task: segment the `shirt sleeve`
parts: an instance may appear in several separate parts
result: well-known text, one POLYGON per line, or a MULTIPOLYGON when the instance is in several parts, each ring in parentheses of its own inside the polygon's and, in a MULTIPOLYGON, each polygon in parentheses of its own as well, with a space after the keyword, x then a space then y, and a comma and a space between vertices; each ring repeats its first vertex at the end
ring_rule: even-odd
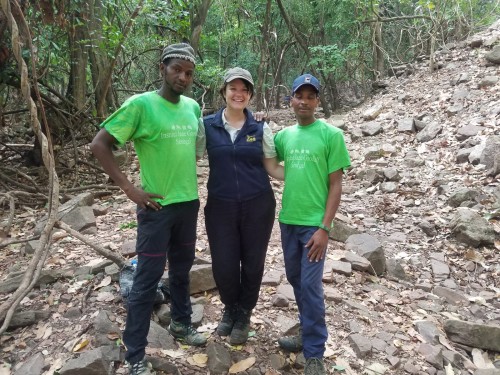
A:
POLYGON ((344 170, 348 168, 351 164, 350 158, 345 142, 343 134, 341 131, 332 134, 328 158, 328 172, 332 173, 340 169, 344 170))
POLYGON ((283 151, 281 141, 281 135, 282 131, 280 131, 274 136, 274 140, 276 155, 278 161, 283 161, 284 159, 283 151))
POLYGON ((124 145, 128 141, 134 138, 140 123, 142 112, 141 107, 133 97, 128 100, 117 110, 106 119, 100 126, 106 129, 107 132, 114 137, 120 146, 124 145))
POLYGON ((275 147, 273 134, 271 129, 267 123, 265 122, 263 126, 263 149, 264 157, 267 158, 273 158, 277 156, 275 147))
POLYGON ((196 141, 196 157, 201 159, 204 155, 206 148, 206 137, 204 123, 202 118, 200 118, 199 121, 198 131, 196 141))

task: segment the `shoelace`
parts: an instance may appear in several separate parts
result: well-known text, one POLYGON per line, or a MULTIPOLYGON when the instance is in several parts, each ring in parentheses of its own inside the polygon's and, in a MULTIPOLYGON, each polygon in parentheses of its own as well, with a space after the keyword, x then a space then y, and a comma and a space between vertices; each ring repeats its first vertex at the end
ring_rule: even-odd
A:
POLYGON ((146 370, 145 364, 144 361, 140 361, 140 362, 135 363, 132 365, 132 369, 134 372, 135 373, 140 374, 141 372, 146 370))

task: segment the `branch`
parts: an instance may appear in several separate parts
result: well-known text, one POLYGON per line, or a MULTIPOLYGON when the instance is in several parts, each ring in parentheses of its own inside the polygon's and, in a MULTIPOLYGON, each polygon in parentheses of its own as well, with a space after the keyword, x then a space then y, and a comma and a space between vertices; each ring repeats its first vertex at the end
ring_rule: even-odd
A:
POLYGON ((62 229, 72 236, 78 239, 84 243, 89 246, 101 255, 117 264, 120 269, 126 264, 125 259, 119 255, 100 246, 94 243, 88 238, 61 221, 56 221, 55 227, 62 229))
MULTIPOLYGON (((6 17, 11 34, 11 41, 13 53, 19 67, 21 79, 21 92, 29 108, 32 128, 41 146, 43 161, 49 175, 49 185, 48 189, 51 193, 49 199, 48 219, 41 234, 39 244, 25 272, 18 288, 9 298, 0 305, 0 321, 4 321, 0 329, 0 335, 4 333, 8 327, 16 309, 22 300, 34 286, 39 277, 47 256, 50 243, 51 232, 55 222, 59 206, 59 183, 56 171, 49 130, 45 129, 47 136, 43 133, 38 118, 38 109, 31 95, 30 82, 27 65, 22 56, 20 35, 18 25, 11 9, 11 0, 1 0, 1 7, 6 17)), ((12 5, 21 24, 22 28, 25 32, 26 40, 30 50, 32 63, 33 85, 36 96, 40 104, 40 112, 44 117, 43 105, 37 89, 36 69, 35 65, 36 55, 30 36, 29 28, 17 1, 13 0, 12 5)))
POLYGON ((64 193, 75 192, 88 190, 93 189, 102 189, 115 190, 119 190, 121 189, 117 186, 96 185, 86 185, 84 186, 76 187, 65 189, 61 189, 61 192, 64 193))
POLYGON ((403 16, 388 18, 382 18, 372 19, 360 21, 360 23, 369 23, 386 22, 390 22, 403 20, 414 19, 423 19, 432 20, 431 17, 422 15, 417 15, 413 16, 403 16))
POLYGON ((8 246, 14 244, 23 243, 28 242, 33 240, 37 240, 41 237, 39 236, 31 236, 33 237, 23 238, 13 238, 9 240, 5 240, 1 242, 0 243, 0 249, 8 246))
POLYGON ((122 32, 122 39, 118 45, 114 52, 114 56, 111 62, 107 72, 107 76, 105 77, 103 89, 102 96, 99 103, 97 105, 97 113, 99 117, 102 117, 104 112, 104 106, 106 102, 106 97, 108 92, 111 85, 112 77, 113 70, 116 64, 118 56, 123 47, 123 42, 126 38, 135 18, 138 16, 143 4, 144 0, 140 0, 133 13, 130 17, 122 32))
POLYGON ((7 223, 4 229, 5 233, 9 234, 15 214, 15 200, 13 195, 9 193, 6 193, 2 199, 0 201, 0 205, 3 205, 4 200, 9 200, 9 213, 7 223))

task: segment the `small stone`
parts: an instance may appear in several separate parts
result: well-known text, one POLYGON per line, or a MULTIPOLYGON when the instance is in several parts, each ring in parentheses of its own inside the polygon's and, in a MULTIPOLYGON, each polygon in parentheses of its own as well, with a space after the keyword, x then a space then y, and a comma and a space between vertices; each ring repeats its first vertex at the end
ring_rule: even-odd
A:
POLYGON ((435 286, 433 290, 433 294, 437 295, 437 296, 445 298, 446 301, 451 304, 456 305, 468 305, 469 301, 465 296, 458 292, 451 289, 439 286, 435 286))
POLYGON ((376 119, 382 111, 383 108, 382 105, 376 105, 371 107, 364 112, 362 116, 364 120, 368 120, 367 121, 376 119))
POLYGON ((388 356, 387 359, 393 369, 397 368, 399 367, 401 363, 401 359, 398 357, 392 356, 388 356))
POLYGON ((390 182, 385 182, 380 185, 380 188, 382 192, 387 193, 393 193, 397 192, 398 188, 398 184, 396 182, 388 181, 390 182))
POLYGON ((437 231, 434 225, 425 220, 422 220, 418 225, 419 228, 429 237, 434 237, 437 235, 437 231))
POLYGON ((133 240, 129 240, 124 242, 122 245, 121 251, 123 256, 128 257, 132 257, 136 255, 136 241, 135 239, 133 240))
POLYGON ((82 312, 79 307, 70 307, 63 316, 64 316, 64 318, 72 320, 73 319, 77 319, 81 317, 82 316, 82 312))
POLYGON ((335 303, 341 303, 343 300, 343 295, 335 288, 325 288, 324 291, 325 298, 327 301, 331 301, 335 303))
POLYGON ((289 300, 284 296, 280 294, 276 294, 272 296, 271 301, 272 305, 278 307, 288 307, 289 305, 289 300))
POLYGON ((161 304, 157 311, 156 310, 156 314, 160 322, 163 326, 167 326, 170 324, 171 320, 171 313, 170 306, 166 304, 161 304))
POLYGON ((295 297, 294 293, 293 288, 291 285, 287 284, 280 284, 277 289, 276 292, 277 294, 281 294, 282 295, 290 301, 295 301, 295 297))
POLYGON ((499 77, 495 76, 486 76, 479 82, 478 86, 479 88, 483 88, 493 86, 499 81, 499 77))
POLYGON ((198 327, 201 323, 203 319, 204 313, 204 306, 200 304, 195 304, 193 305, 192 306, 192 310, 191 319, 193 326, 198 327))
POLYGON ((362 331, 362 327, 360 323, 356 321, 352 320, 350 320, 348 324, 349 326, 349 330, 353 333, 361 333, 362 331))
POLYGON ((437 280, 442 280, 448 278, 450 273, 450 270, 447 264, 443 262, 433 259, 431 259, 431 265, 434 277, 437 280))
POLYGON ((427 320, 424 320, 415 322, 416 329, 419 333, 424 339, 426 343, 437 345, 435 344, 439 344, 439 337, 442 333, 437 327, 435 323, 427 320))
POLYGON ((281 355, 277 354, 272 354, 269 356, 269 360, 272 368, 276 370, 280 371, 284 370, 287 366, 287 363, 286 358, 281 355))
POLYGON ((369 355, 371 354, 372 346, 371 342, 368 338, 360 334, 353 334, 349 336, 349 341, 351 346, 359 358, 364 358, 369 355))
POLYGON ((262 285, 276 286, 280 285, 283 275, 283 271, 278 271, 274 270, 265 273, 262 280, 262 285))
POLYGON ((399 121, 398 122, 398 132, 413 133, 416 131, 414 120, 413 118, 406 118, 399 121))
POLYGON ((393 167, 388 167, 390 168, 385 168, 383 171, 383 173, 385 177, 388 181, 397 181, 401 180, 401 177, 397 169, 393 167))
POLYGON ((362 134, 365 136, 374 136, 380 134, 383 130, 382 126, 379 123, 375 122, 369 122, 361 127, 362 134))
POLYGON ((479 38, 477 38, 470 41, 469 42, 469 46, 472 48, 478 48, 482 46, 483 44, 483 40, 479 38))
POLYGON ((332 271, 343 275, 350 276, 352 273, 351 263, 340 261, 336 261, 336 260, 331 262, 332 271))

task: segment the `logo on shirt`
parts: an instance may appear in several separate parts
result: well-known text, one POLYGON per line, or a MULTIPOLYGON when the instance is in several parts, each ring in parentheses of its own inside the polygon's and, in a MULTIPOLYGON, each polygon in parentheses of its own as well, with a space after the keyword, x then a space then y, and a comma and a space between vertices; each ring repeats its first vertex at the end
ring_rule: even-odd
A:
POLYGON ((312 154, 311 150, 304 148, 299 149, 291 149, 288 153, 285 162, 288 162, 290 167, 296 169, 301 169, 305 168, 305 164, 308 162, 317 163, 319 162, 319 157, 312 154))
POLYGON ((175 139, 175 144, 181 144, 188 145, 193 143, 193 137, 195 137, 197 133, 197 127, 193 125, 173 125, 165 132, 160 133, 160 139, 175 139))
POLYGON ((254 136, 247 135, 246 137, 246 141, 249 142, 254 142, 256 141, 256 137, 254 136))

